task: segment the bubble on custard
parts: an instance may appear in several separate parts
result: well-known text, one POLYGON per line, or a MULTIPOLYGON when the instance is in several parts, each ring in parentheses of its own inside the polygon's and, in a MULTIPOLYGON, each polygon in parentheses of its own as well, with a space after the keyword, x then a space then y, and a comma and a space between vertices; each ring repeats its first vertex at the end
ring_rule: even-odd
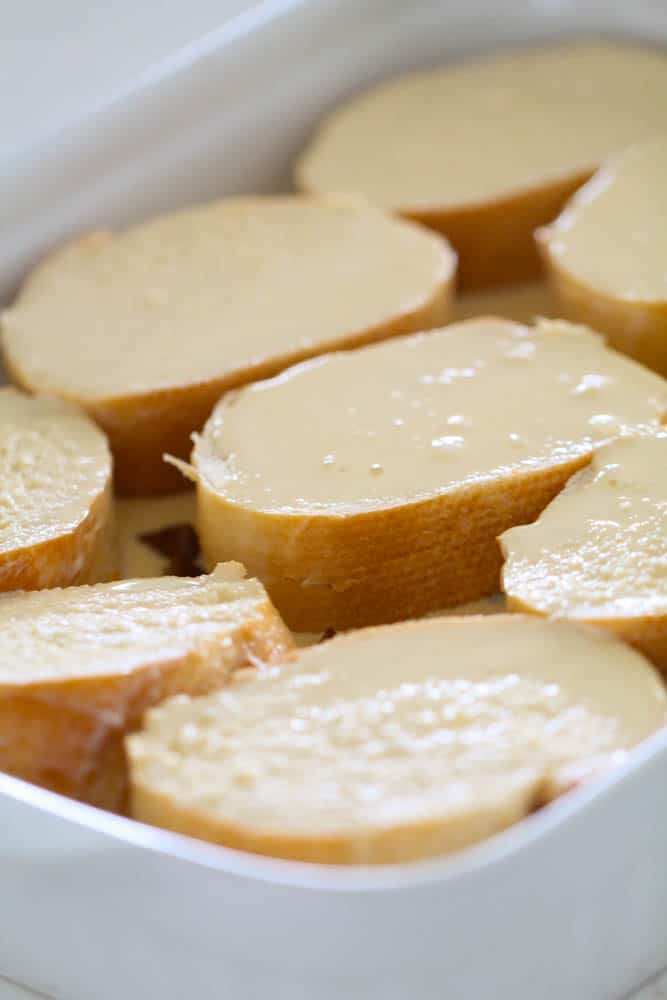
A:
POLYGON ((570 390, 570 394, 574 396, 591 395, 598 393, 603 389, 612 384, 613 380, 611 377, 597 373, 588 373, 583 376, 574 387, 570 390))
POLYGON ((454 453, 460 450, 465 445, 465 438, 460 435, 444 435, 444 436, 433 438, 431 442, 431 446, 437 453, 442 454, 454 453))

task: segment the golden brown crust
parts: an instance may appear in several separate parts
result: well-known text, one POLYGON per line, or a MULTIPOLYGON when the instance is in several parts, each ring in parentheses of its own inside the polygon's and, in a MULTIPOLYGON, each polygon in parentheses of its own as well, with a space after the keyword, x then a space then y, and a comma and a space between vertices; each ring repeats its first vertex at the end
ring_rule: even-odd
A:
POLYGON ((113 562, 110 551, 112 543, 112 510, 111 477, 106 486, 93 503, 86 517, 70 532, 37 544, 9 552, 0 553, 0 591, 32 590, 97 582, 113 575, 113 562))
POLYGON ((139 726, 144 711, 170 696, 181 693, 195 695, 206 694, 222 686, 235 669, 253 664, 257 660, 274 663, 293 648, 293 640, 268 600, 257 607, 255 615, 244 622, 232 633, 225 629, 225 637, 230 636, 231 643, 213 640, 182 657, 154 662, 125 674, 29 684, 0 686, 0 770, 93 805, 117 811, 124 809, 127 782, 123 740, 125 734, 139 726))
POLYGON ((417 860, 453 852, 507 828, 531 813, 542 802, 543 792, 540 782, 526 783, 511 795, 505 790, 492 807, 471 817, 469 812, 449 817, 446 826, 436 817, 386 828, 324 835, 292 836, 275 831, 260 831, 226 823, 223 819, 181 805, 173 799, 134 779, 130 791, 130 813, 137 820, 213 843, 262 855, 307 862, 331 864, 384 864, 417 860))
POLYGON ((250 574, 260 578, 289 626, 299 632, 318 632, 330 627, 339 630, 405 619, 482 597, 498 590, 502 558, 496 537, 511 526, 534 520, 577 470, 591 461, 587 455, 537 471, 517 472, 493 483, 477 484, 421 501, 346 517, 283 515, 245 509, 226 500, 201 482, 198 487, 198 526, 204 554, 210 565, 230 558, 243 562, 250 574))
MULTIPOLYGON (((422 224, 446 237, 458 255, 457 287, 463 291, 471 291, 494 286, 533 280, 543 274, 542 260, 535 244, 534 231, 554 219, 577 189, 589 179, 595 171, 591 168, 485 202, 466 204, 458 206, 434 206, 419 209, 407 207, 395 210, 401 217, 422 224)), ((319 192, 301 176, 296 174, 300 190, 313 195, 319 192)))
POLYGON ((459 259, 458 284, 460 289, 467 291, 498 285, 532 280, 540 276, 543 270, 539 252, 535 244, 534 231, 554 219, 574 192, 593 175, 593 169, 579 172, 487 202, 460 206, 401 211, 404 217, 421 223, 446 236, 456 251, 459 259))
POLYGON ((650 617, 646 616, 629 619, 592 620, 591 624, 608 629, 617 636, 631 645, 646 657, 667 677, 667 615, 650 617))
MULTIPOLYGON (((440 326, 448 320, 455 279, 450 275, 436 287, 428 300, 384 323, 337 340, 319 344, 314 348, 284 354, 211 381, 95 402, 79 399, 70 400, 85 409, 106 433, 114 458, 114 482, 117 492, 123 495, 148 495, 175 492, 183 488, 182 477, 176 469, 162 460, 165 453, 186 460, 191 452, 191 432, 201 429, 221 396, 228 391, 257 380, 267 378, 300 361, 330 351, 357 347, 424 329, 440 326)), ((14 358, 5 352, 4 363, 14 383, 27 391, 33 390, 14 358)))
POLYGON ((560 307, 561 314, 565 317, 590 326, 606 335, 609 345, 662 375, 667 377, 667 302, 630 301, 612 296, 598 289, 583 284, 572 275, 549 250, 548 231, 537 231, 536 239, 552 291, 560 307))

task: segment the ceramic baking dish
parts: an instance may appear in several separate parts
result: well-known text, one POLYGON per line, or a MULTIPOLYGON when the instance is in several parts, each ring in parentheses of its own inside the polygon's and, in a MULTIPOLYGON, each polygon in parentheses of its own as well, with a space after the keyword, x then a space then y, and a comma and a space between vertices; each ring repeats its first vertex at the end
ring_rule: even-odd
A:
MULTIPOLYGON (((454 858, 393 867, 345 870, 270 860, 206 845, 97 811, 0 775, 0 973, 63 1000, 112 1000, 142 998, 210 1000, 337 1000, 341 997, 381 1000, 615 1000, 667 963, 667 739, 664 733, 640 749, 615 775, 567 797, 499 836, 454 858)), ((406 0, 281 1, 262 4, 145 76, 128 93, 24 156, 1 175, 0 290, 8 297, 24 271, 47 247, 78 230, 95 225, 121 224, 171 206, 232 192, 284 186, 291 158, 322 111, 365 83, 393 72, 521 41, 590 31, 667 41, 667 8, 662 0, 635 0, 631 3, 555 0, 413 2, 406 0)))

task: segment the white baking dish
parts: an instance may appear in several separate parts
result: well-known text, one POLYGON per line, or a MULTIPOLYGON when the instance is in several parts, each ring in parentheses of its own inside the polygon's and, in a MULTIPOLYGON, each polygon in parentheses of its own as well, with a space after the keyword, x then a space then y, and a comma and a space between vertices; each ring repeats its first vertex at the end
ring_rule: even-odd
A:
MULTIPOLYGON (((0 775, 0 973, 64 1000, 262 998, 277 1000, 436 1000, 609 1000, 620 997, 667 962, 667 735, 644 746, 615 776, 571 795, 495 839, 452 859, 386 868, 346 870, 275 861, 212 847, 99 812, 0 775)), ((405 0, 280 1, 262 4, 148 75, 123 97, 30 153, 0 176, 0 289, 8 295, 25 268, 48 246, 85 226, 123 223, 166 207, 225 193, 284 184, 290 159, 322 110, 367 81, 410 66, 444 60, 509 42, 593 30, 667 41, 667 7, 662 0, 622 3, 564 0, 412 2, 405 0)))

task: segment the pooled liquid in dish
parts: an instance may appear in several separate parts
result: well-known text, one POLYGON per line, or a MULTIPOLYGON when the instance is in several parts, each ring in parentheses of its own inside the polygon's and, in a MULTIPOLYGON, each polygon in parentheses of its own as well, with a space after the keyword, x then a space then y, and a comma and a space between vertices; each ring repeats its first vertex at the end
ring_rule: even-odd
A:
POLYGON ((33 399, 11 388, 0 388, 0 554, 31 547, 75 530, 89 514, 92 507, 108 486, 111 475, 111 460, 105 438, 95 425, 76 410, 55 400, 33 399))

